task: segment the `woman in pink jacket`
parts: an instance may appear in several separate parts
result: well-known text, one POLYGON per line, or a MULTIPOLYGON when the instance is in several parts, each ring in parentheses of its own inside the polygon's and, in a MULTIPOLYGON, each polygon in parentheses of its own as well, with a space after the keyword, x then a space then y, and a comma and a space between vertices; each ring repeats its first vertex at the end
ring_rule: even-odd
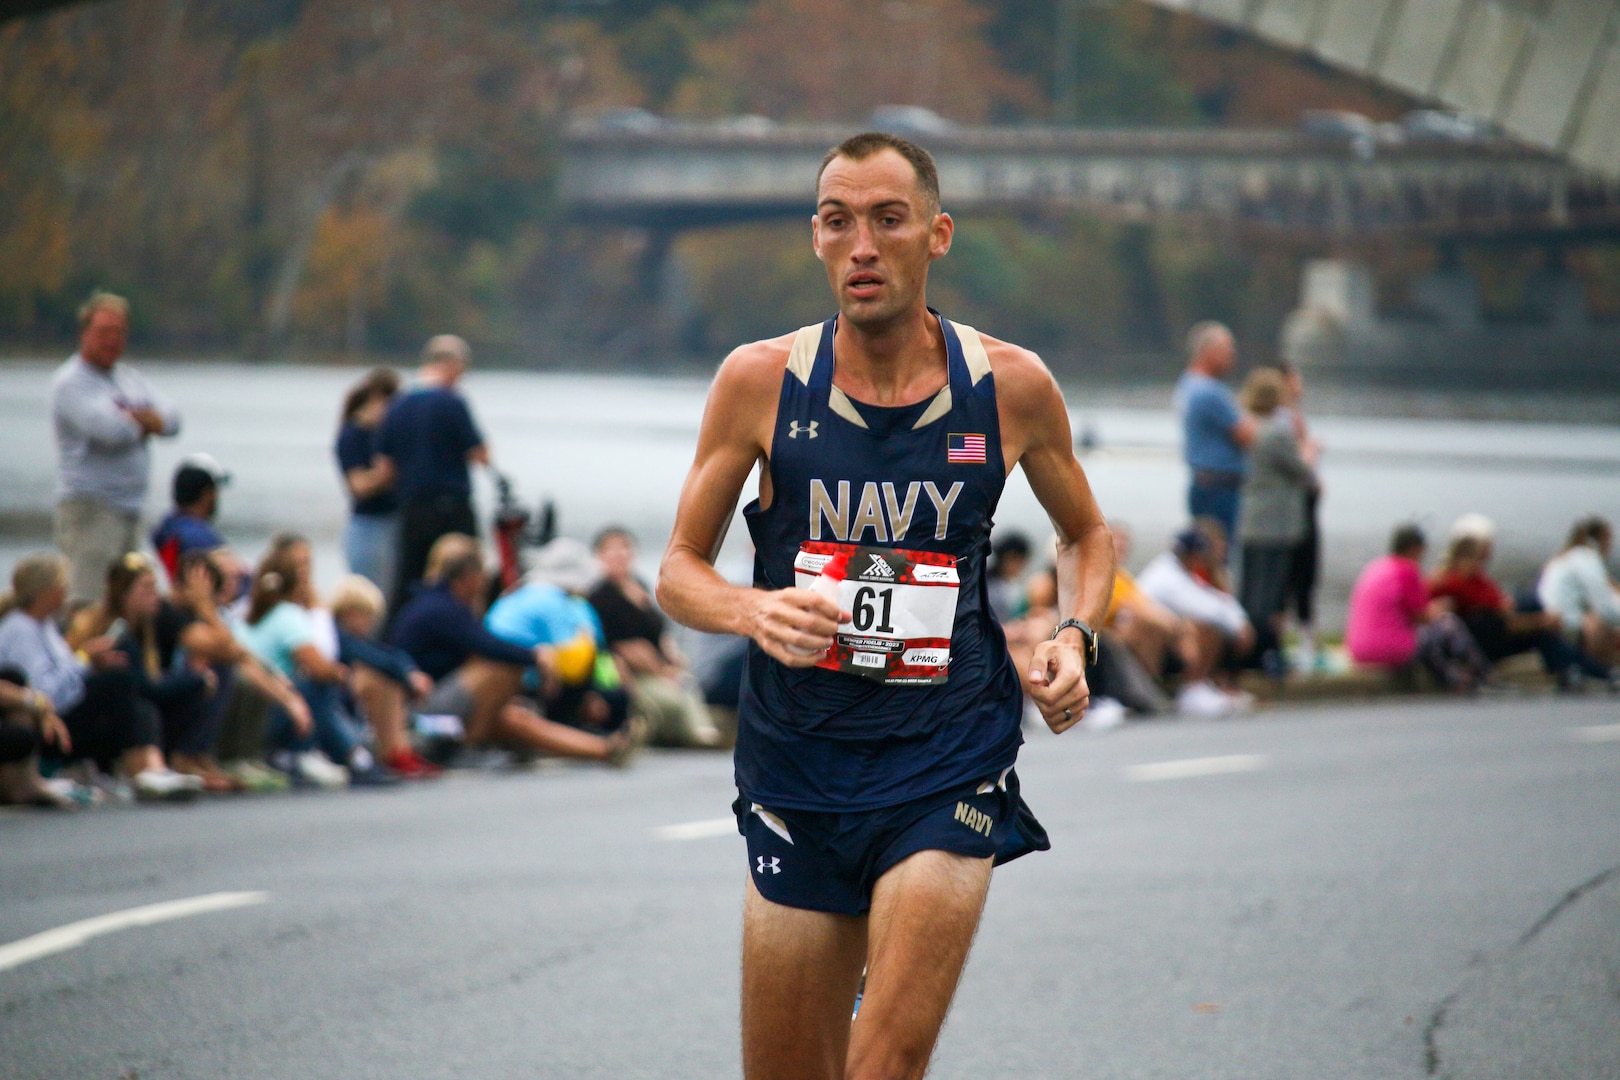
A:
POLYGON ((1484 679, 1489 667, 1466 629, 1444 600, 1432 602, 1421 571, 1427 540, 1416 525, 1402 525, 1394 531, 1389 554, 1373 561, 1362 571, 1351 593, 1346 634, 1346 648, 1355 663, 1394 670, 1408 669, 1418 662, 1431 671, 1449 690, 1473 691, 1484 679))

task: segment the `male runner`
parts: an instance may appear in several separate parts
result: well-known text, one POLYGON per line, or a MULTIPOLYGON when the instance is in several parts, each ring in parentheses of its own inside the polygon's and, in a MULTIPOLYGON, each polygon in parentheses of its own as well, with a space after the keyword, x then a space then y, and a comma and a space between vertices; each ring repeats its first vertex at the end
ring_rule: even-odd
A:
POLYGON ((1020 742, 1021 684, 988 606, 984 570, 994 509, 1009 469, 1018 463, 1059 531, 1058 578, 1065 623, 1033 653, 1028 688, 1051 729, 1061 733, 1080 719, 1089 700, 1084 668, 1111 591, 1111 539, 1073 450, 1066 410, 1055 382, 1035 355, 939 317, 924 302, 928 267, 949 250, 954 223, 940 211, 937 172, 927 152, 896 136, 866 133, 828 152, 819 179, 813 239, 838 303, 834 320, 733 351, 715 377, 657 590, 666 612, 691 627, 752 638, 740 709, 736 761, 738 826, 749 844, 742 969, 742 1043, 745 1076, 754 1080, 922 1077, 979 922, 993 864, 1049 845, 1021 799, 1012 768, 1020 742), (730 585, 710 564, 754 463, 761 463, 759 498, 744 510, 757 551, 755 589, 730 585), (869 972, 858 1018, 849 1022, 863 963, 869 972))

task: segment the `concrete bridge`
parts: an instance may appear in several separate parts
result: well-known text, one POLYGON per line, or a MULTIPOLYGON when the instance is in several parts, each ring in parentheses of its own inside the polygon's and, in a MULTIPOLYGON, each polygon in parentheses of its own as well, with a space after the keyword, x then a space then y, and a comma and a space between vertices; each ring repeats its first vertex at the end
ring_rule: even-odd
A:
MULTIPOLYGON (((1411 238, 1542 239, 1620 235, 1620 174, 1611 180, 1577 168, 1554 154, 1499 140, 1384 140, 1353 131, 1087 130, 1052 128, 961 128, 943 124, 927 132, 909 132, 937 156, 946 209, 1037 211, 1077 206, 1132 217, 1178 214, 1212 215, 1257 229, 1290 231, 1308 238, 1405 235, 1411 238)), ((813 212, 814 176, 824 150, 855 131, 855 127, 727 121, 676 125, 642 114, 619 115, 570 127, 558 192, 567 213, 580 222, 629 224, 663 232, 767 218, 807 218, 813 212)))
POLYGON ((1491 120, 1516 139, 1568 156, 1577 165, 1620 177, 1620 0, 1148 0, 1158 6, 1186 11, 1242 30, 1430 101, 1491 120))

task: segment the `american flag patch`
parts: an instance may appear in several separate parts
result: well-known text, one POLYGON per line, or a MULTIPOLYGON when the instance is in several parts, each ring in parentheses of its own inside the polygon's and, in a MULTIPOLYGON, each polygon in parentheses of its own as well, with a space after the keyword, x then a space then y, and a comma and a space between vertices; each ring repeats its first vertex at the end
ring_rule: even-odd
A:
POLYGON ((976 433, 949 433, 948 437, 947 450, 947 463, 986 463, 986 442, 985 435, 976 433))

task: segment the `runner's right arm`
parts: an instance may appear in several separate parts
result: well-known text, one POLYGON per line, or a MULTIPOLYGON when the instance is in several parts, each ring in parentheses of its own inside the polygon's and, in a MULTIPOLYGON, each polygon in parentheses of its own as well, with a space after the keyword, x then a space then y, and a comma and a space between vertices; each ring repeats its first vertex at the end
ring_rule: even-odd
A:
MULTIPOLYGON (((658 604, 674 619, 699 631, 736 634, 754 639, 770 656, 793 667, 812 666, 832 644, 841 613, 832 601, 798 587, 767 591, 729 584, 713 567, 713 560, 749 473, 768 455, 787 354, 792 335, 739 348, 722 364, 709 393, 693 465, 683 486, 673 532, 661 565, 657 589, 658 604)), ((762 480, 762 499, 770 493, 762 480)))

